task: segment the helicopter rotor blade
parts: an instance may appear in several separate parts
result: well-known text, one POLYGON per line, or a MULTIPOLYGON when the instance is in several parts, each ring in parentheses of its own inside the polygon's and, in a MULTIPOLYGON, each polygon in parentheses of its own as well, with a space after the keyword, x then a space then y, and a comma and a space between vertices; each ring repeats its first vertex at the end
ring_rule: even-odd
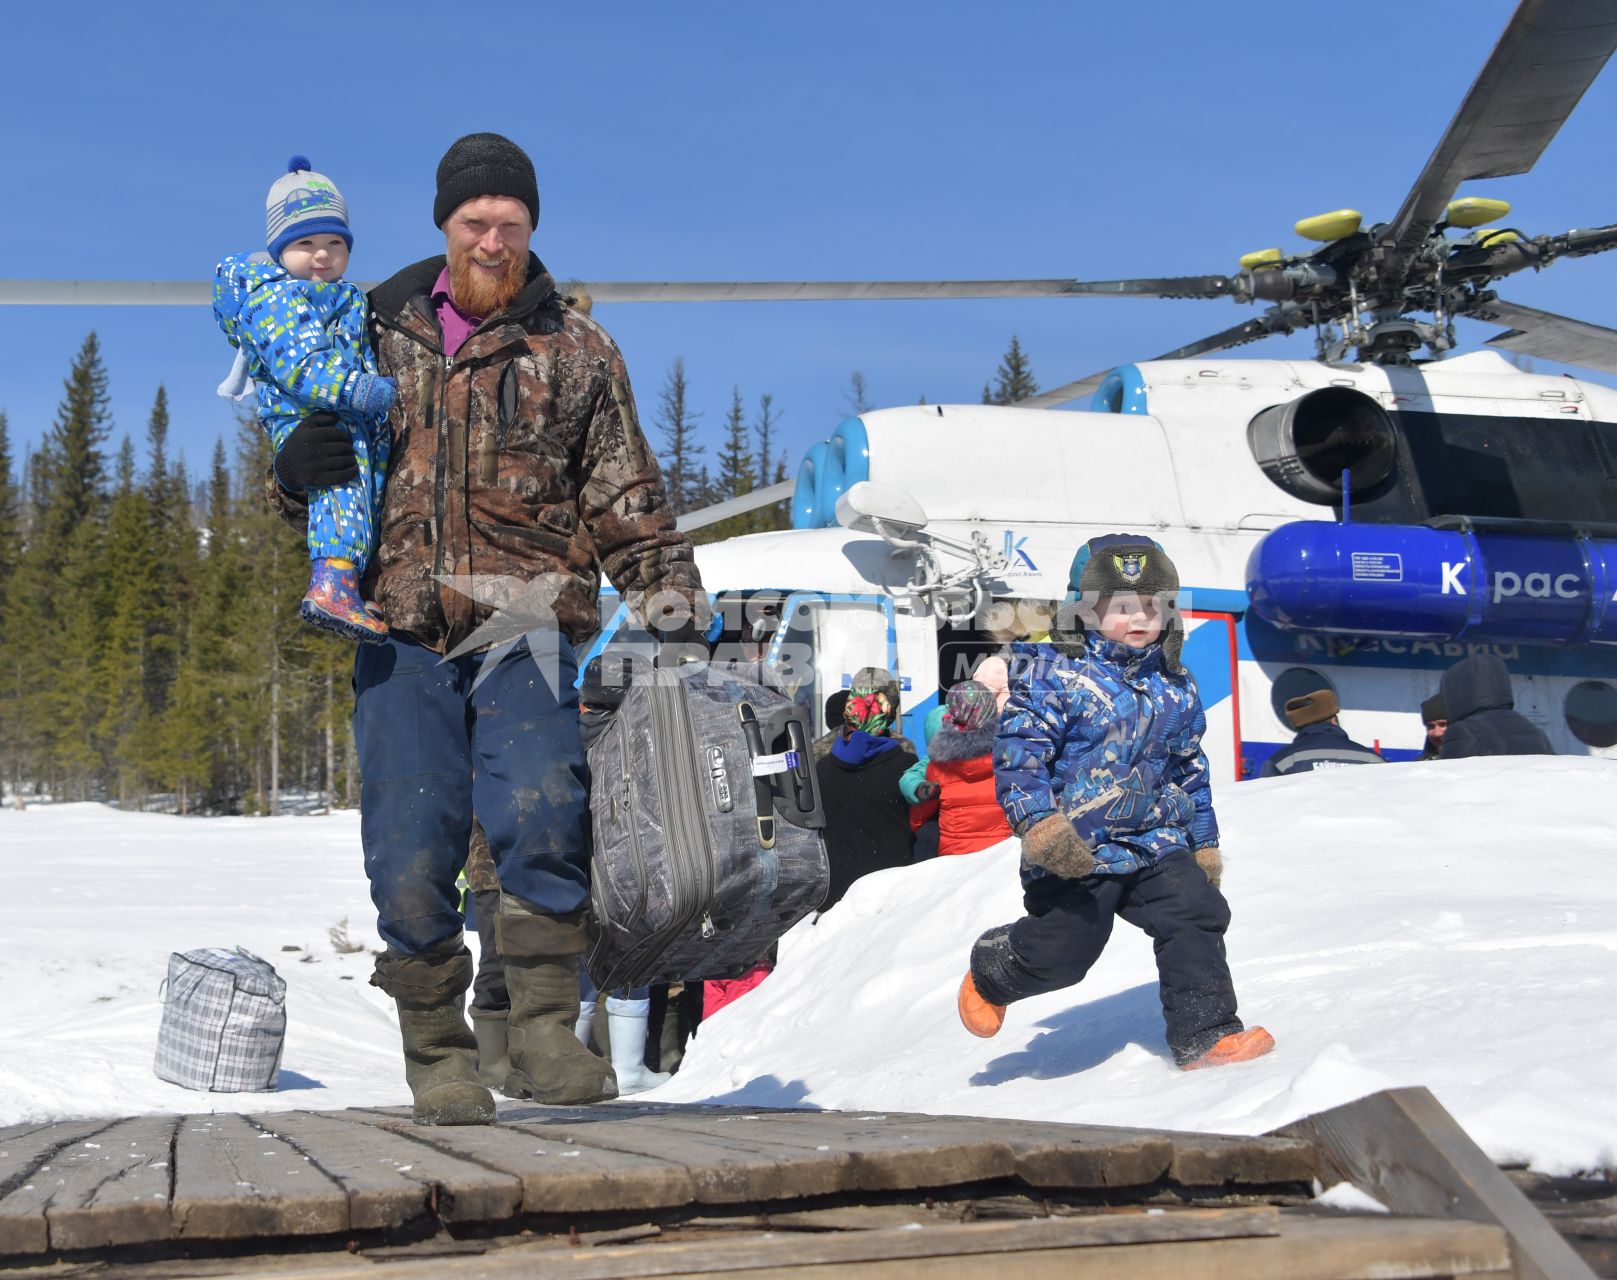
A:
POLYGON ((212 295, 211 285, 206 281, 66 280, 36 280, 0 279, 0 305, 209 305, 212 295))
POLYGON ((818 301, 863 300, 895 300, 1115 296, 1131 296, 1169 298, 1229 296, 1231 285, 1225 277, 1186 277, 1180 278, 1094 282, 1060 279, 951 281, 760 282, 607 282, 583 285, 596 302, 818 301))
POLYGON ((1049 409, 1070 402, 1091 397, 1111 370, 1106 370, 1014 402, 1012 407, 1028 409, 1049 409))
POLYGON ((1617 47, 1617 6, 1610 0, 1522 0, 1384 236, 1406 255, 1436 226, 1459 185, 1467 180, 1525 173, 1533 166, 1617 47))
POLYGON ((675 527, 681 532, 689 532, 735 516, 792 499, 796 482, 792 480, 771 485, 728 500, 678 515, 675 527))
POLYGON ((1247 344, 1277 333, 1289 333, 1296 327, 1278 314, 1280 308, 1271 308, 1269 311, 1198 341, 1176 349, 1154 358, 1158 360, 1186 359, 1247 344))
MULTIPOLYGON (((595 303, 825 301, 1127 296, 1161 298, 1218 298, 1232 295, 1232 282, 1223 276, 1208 276, 1093 282, 1059 279, 949 281, 753 282, 606 282, 578 284, 595 303)), ((211 299, 211 288, 205 281, 61 280, 12 280, 0 280, 0 305, 206 305, 211 299)))
POLYGON ((1577 319, 1497 299, 1468 313, 1471 318, 1513 327, 1488 341, 1489 346, 1617 375, 1617 330, 1577 319))

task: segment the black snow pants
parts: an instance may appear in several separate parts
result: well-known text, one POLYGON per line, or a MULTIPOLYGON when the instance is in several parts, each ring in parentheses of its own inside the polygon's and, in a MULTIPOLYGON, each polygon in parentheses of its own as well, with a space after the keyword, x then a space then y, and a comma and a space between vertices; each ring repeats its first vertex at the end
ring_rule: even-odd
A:
POLYGON ((1010 925, 988 930, 971 951, 971 972, 978 991, 990 1003, 1006 1004, 1071 986, 1082 980, 1102 953, 1117 916, 1145 931, 1154 941, 1168 1045, 1180 1064, 1199 1056, 1224 1035, 1242 1030, 1223 939, 1231 917, 1228 903, 1186 852, 1177 852, 1146 868, 1128 875, 1092 875, 1075 881, 1043 876, 1028 889, 1023 902, 1029 914, 1010 925))

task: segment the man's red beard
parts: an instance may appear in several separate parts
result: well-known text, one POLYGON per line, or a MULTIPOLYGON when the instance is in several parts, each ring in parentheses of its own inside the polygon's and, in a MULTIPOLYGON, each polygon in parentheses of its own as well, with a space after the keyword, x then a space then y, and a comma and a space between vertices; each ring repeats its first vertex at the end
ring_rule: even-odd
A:
POLYGON ((480 256, 476 250, 451 250, 448 257, 451 293, 455 305, 468 315, 484 318, 501 313, 514 301, 526 283, 528 261, 526 254, 507 254, 502 271, 497 275, 474 265, 474 258, 480 256))

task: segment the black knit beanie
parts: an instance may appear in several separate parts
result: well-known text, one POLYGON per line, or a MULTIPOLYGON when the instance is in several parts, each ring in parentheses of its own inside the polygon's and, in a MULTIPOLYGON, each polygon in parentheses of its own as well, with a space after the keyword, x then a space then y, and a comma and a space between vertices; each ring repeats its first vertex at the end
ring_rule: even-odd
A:
POLYGON ((441 228, 452 213, 464 202, 483 196, 505 196, 520 200, 527 206, 533 226, 537 227, 539 215, 539 198, 534 168, 528 155, 512 141, 496 133, 484 132, 463 136, 452 144, 439 163, 436 174, 437 188, 433 213, 435 225, 441 228))

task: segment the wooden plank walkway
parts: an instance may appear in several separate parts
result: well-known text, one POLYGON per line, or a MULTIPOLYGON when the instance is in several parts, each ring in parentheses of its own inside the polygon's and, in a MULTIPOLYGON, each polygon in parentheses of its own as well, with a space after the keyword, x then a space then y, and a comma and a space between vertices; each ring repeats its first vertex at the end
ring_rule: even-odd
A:
POLYGON ((14 1264, 111 1250, 145 1256, 237 1248, 244 1242, 380 1242, 470 1231, 586 1231, 637 1215, 687 1218, 707 1208, 786 1209, 907 1193, 914 1199, 977 1187, 1089 1197, 1096 1203, 1155 1195, 1181 1200, 1235 1193, 1304 1199, 1318 1170, 1313 1143, 1285 1137, 1235 1137, 951 1117, 635 1105, 566 1109, 502 1102, 497 1125, 465 1128, 418 1128, 403 1109, 149 1117, 0 1129, 0 1262, 14 1264))

